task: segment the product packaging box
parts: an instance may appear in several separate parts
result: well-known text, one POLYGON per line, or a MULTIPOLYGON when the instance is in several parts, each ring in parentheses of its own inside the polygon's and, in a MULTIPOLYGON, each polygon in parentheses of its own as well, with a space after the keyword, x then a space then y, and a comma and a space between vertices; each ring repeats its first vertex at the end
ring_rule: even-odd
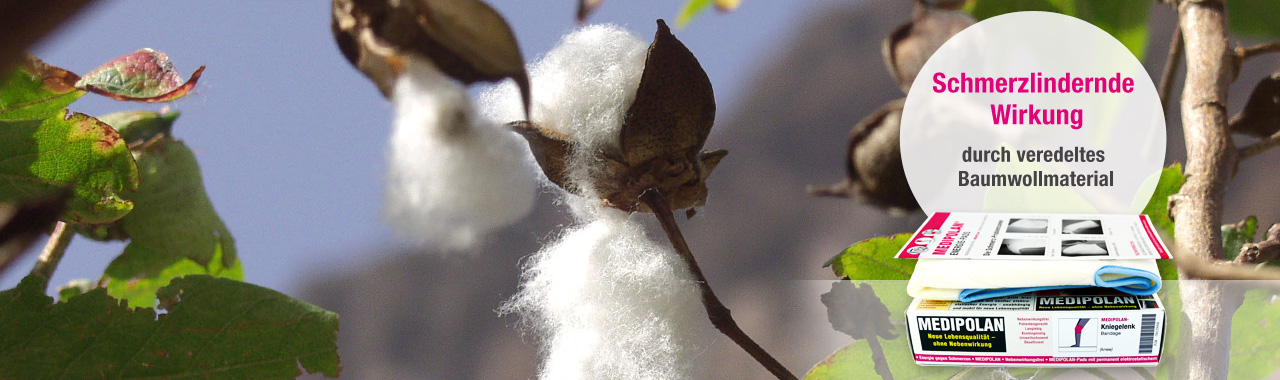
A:
POLYGON ((961 259, 1030 260, 1081 260, 1170 259, 1168 251, 1156 232, 1150 219, 1145 215, 1041 214, 1037 213, 979 213, 937 212, 932 214, 895 257, 902 259, 961 259))
POLYGON ((1053 367, 1156 366, 1160 360, 1165 323, 1165 309, 1156 296, 1135 296, 1104 287, 1048 290, 971 302, 915 299, 906 311, 909 337, 915 362, 924 365, 1035 367, 1053 367))

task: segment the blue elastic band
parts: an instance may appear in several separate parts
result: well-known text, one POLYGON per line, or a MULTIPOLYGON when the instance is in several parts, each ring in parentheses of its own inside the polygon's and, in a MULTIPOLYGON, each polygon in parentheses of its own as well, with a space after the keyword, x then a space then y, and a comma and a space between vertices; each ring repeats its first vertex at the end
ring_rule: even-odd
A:
MULTIPOLYGON (((1122 266, 1108 265, 1102 267, 1095 273, 1094 286, 1113 288, 1133 295, 1151 295, 1158 291, 1162 285, 1159 275, 1143 270, 1122 266), (1102 276, 1107 274, 1125 276, 1112 280, 1104 280, 1102 276)), ((1008 288, 976 289, 966 289, 961 291, 959 298, 960 302, 969 302, 1012 295, 1043 290, 1081 288, 1090 286, 1087 285, 1063 285, 1059 286, 1047 286, 1008 288)))

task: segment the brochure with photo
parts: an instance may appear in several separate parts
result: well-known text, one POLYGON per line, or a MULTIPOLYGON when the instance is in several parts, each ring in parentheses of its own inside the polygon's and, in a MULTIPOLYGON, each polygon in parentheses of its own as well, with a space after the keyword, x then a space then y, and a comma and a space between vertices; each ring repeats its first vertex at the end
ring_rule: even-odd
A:
POLYGON ((1170 256, 1148 217, 1143 215, 1037 214, 1009 213, 962 213, 936 212, 916 232, 909 243, 897 254, 897 258, 916 259, 1087 260, 1112 259, 1166 259, 1170 256))

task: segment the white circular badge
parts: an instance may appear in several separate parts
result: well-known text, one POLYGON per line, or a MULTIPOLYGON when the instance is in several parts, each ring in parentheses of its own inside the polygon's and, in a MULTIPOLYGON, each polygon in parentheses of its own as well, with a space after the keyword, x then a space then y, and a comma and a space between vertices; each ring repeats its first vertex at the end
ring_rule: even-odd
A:
POLYGON ((961 31, 937 50, 922 68, 907 97, 901 123, 901 153, 910 188, 925 212, 1015 212, 1140 214, 1153 193, 1164 158, 1166 139, 1165 123, 1157 92, 1145 69, 1124 45, 1100 28, 1073 17, 1047 12, 1017 12, 990 18, 961 31))

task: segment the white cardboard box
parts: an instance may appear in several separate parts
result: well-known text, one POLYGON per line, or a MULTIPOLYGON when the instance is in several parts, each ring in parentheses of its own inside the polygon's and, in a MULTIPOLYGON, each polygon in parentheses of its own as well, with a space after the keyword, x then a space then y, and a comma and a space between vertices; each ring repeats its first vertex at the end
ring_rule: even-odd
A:
POLYGON ((961 302, 915 299, 906 311, 909 337, 915 362, 921 365, 1033 367, 1061 367, 1156 366, 1160 359, 1164 334, 1165 310, 1156 296, 1136 296, 1104 288, 1080 288, 1042 291, 966 303, 961 302))
POLYGON ((1149 217, 1142 215, 1061 214, 1027 213, 982 213, 934 212, 895 257, 902 259, 981 259, 1008 260, 1103 260, 1126 259, 1169 259, 1169 254, 1149 217))

